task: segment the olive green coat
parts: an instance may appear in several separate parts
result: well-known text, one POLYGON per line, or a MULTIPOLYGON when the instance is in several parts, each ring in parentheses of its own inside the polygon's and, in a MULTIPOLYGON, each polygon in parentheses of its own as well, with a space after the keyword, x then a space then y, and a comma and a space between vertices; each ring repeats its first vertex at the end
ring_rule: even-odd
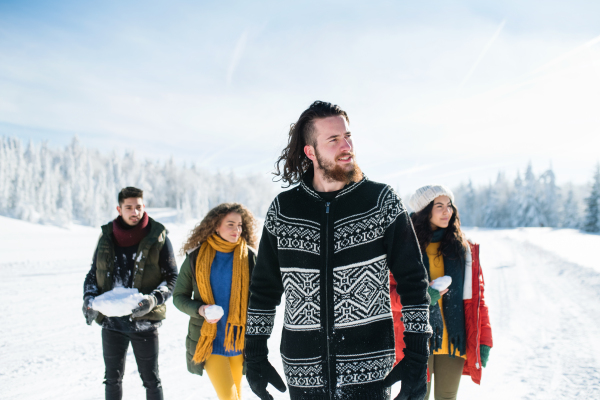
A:
MULTIPOLYGON (((192 360, 200 335, 201 328, 205 319, 198 314, 199 307, 205 304, 201 299, 197 285, 195 267, 197 257, 200 249, 197 248, 186 255, 186 258, 181 266, 178 278, 173 293, 173 302, 176 308, 190 316, 186 341, 186 360, 188 371, 194 374, 203 375, 204 363, 196 364, 192 360)), ((256 251, 248 246, 248 256, 250 277, 256 261, 256 251)))
MULTIPOLYGON (((159 267, 159 254, 165 242, 167 231, 163 225, 149 217, 150 231, 139 243, 134 270, 133 287, 143 294, 151 294, 164 280, 159 267)), ((102 227, 102 233, 99 239, 96 258, 96 279, 100 294, 112 290, 114 286, 114 269, 115 251, 113 239, 113 226, 111 222, 102 227)), ((166 316, 166 304, 160 304, 147 314, 133 320, 141 319, 154 321, 163 320, 166 316)), ((95 322, 101 323, 105 316, 100 313, 95 322)))

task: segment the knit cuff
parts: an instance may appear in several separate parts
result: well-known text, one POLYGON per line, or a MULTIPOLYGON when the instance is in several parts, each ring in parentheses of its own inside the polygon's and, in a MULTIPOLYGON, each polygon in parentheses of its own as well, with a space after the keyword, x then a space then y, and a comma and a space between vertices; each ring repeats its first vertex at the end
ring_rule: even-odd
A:
POLYGON ((247 317, 246 336, 254 337, 257 339, 262 339, 266 340, 271 334, 274 326, 276 309, 267 310, 248 308, 247 317))
POLYGON ((429 321, 429 304, 416 305, 405 305, 402 309, 402 318, 405 328, 405 332, 425 334, 431 337, 432 330, 429 321))
POLYGON ((244 348, 244 354, 246 363, 260 362, 267 359, 268 353, 267 339, 257 339, 246 337, 244 348))
POLYGON ((408 351, 427 357, 429 356, 429 348, 428 343, 430 336, 429 334, 420 334, 405 332, 404 335, 404 342, 408 351))

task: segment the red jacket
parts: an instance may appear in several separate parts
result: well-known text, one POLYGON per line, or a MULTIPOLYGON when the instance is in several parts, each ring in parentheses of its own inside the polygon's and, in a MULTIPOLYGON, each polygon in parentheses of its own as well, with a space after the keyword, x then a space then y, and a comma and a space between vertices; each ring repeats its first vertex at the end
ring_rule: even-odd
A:
MULTIPOLYGON (((480 351, 480 345, 486 345, 493 348, 492 335, 487 306, 484 299, 484 280, 479 259, 479 244, 469 243, 471 252, 471 285, 470 298, 468 287, 463 301, 464 307, 467 341, 467 359, 464 366, 463 375, 469 375, 475 383, 480 384, 482 373, 480 351)), ((390 273, 390 294, 396 342, 396 364, 404 357, 403 351, 405 347, 403 339, 404 326, 401 320, 401 306, 400 298, 396 290, 396 283, 390 273)))

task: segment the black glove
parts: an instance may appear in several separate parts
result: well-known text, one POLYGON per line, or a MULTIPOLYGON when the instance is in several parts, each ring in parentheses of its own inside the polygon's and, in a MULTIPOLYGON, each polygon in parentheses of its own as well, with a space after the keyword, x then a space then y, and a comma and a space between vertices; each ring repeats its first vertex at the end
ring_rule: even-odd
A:
POLYGON ((155 295, 149 294, 151 295, 144 295, 142 300, 138 303, 138 307, 132 310, 132 314, 131 317, 134 318, 140 317, 150 312, 157 305, 157 301, 155 295))
POLYGON ((82 308, 83 313, 86 320, 87 325, 91 325, 92 323, 97 317, 99 313, 98 311, 92 309, 90 304, 94 298, 93 296, 87 296, 84 298, 84 302, 82 308))
POLYGON ((268 353, 267 343, 266 339, 250 339, 246 338, 246 342, 244 351, 246 364, 246 378, 252 391, 262 400, 273 400, 273 398, 266 389, 269 383, 281 392, 286 392, 286 387, 283 381, 275 369, 269 362, 267 357, 268 353))
POLYGON ((425 396, 427 392, 427 363, 428 357, 405 349, 404 350, 405 357, 397 364, 383 381, 383 385, 387 387, 391 386, 398 381, 402 381, 401 389, 399 394, 394 400, 422 400, 425 396))

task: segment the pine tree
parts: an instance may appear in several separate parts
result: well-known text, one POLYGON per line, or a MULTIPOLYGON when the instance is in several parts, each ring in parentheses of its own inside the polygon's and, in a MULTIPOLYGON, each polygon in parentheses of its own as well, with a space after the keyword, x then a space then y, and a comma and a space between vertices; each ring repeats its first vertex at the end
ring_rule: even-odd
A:
POLYGON ((12 167, 13 157, 14 153, 10 145, 10 138, 1 137, 0 140, 0 214, 8 215, 10 206, 9 207, 10 193, 12 185, 12 175, 13 177, 12 167))
POLYGON ((561 214, 560 206, 561 202, 560 190, 557 186, 555 176, 551 166, 551 167, 540 176, 541 192, 541 209, 543 214, 543 218, 546 220, 547 226, 558 228, 561 214))
POLYGON ((589 196, 585 200, 586 207, 583 225, 583 230, 590 232, 600 232, 600 163, 598 163, 595 172, 589 196))
POLYGON ((461 223, 463 223, 467 226, 477 226, 476 221, 476 195, 471 179, 469 181, 465 189, 464 200, 464 206, 459 212, 461 219, 461 223))
POLYGON ((536 227, 548 226, 547 222, 540 203, 539 194, 539 182, 535 177, 533 172, 531 163, 529 163, 523 182, 519 185, 515 181, 515 197, 517 201, 515 219, 513 219, 513 226, 536 227))
POLYGON ((511 189, 509 183, 506 179, 504 173, 500 171, 494 184, 490 186, 487 192, 487 201, 483 207, 484 226, 489 227, 506 227, 510 226, 509 200, 511 195, 511 189))
POLYGON ((561 227, 568 228, 579 228, 580 224, 580 218, 579 205, 575 198, 572 187, 570 187, 565 201, 562 208, 563 209, 562 216, 561 227))
POLYGON ((74 164, 74 169, 71 184, 72 190, 73 218, 79 221, 84 221, 86 220, 93 189, 93 182, 89 176, 91 165, 88 160, 88 154, 86 149, 82 147, 77 136, 75 136, 72 141, 70 147, 74 164))

